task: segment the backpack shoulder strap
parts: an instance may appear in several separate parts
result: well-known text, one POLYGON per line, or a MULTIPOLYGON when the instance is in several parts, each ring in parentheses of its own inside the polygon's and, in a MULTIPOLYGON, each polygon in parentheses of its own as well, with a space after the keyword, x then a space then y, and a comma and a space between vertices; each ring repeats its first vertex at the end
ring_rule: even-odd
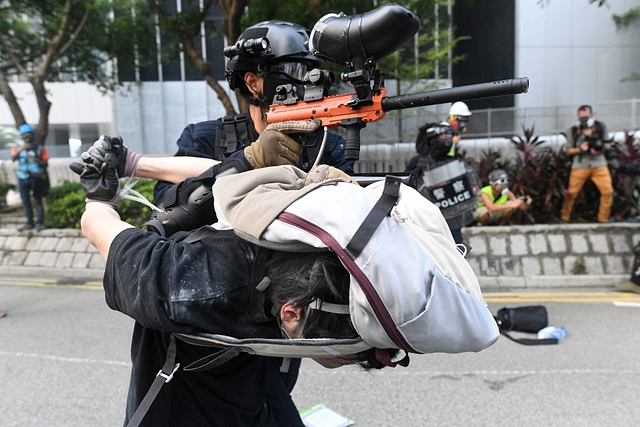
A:
POLYGON ((181 364, 175 362, 176 356, 176 345, 174 336, 170 334, 170 340, 167 352, 165 363, 161 370, 159 371, 150 388, 127 425, 127 427, 138 427, 164 384, 170 382, 181 364))
POLYGON ((357 258, 360 254, 384 218, 388 215, 397 202, 399 197, 399 191, 402 178, 390 175, 385 178, 385 185, 381 196, 353 236, 345 249, 352 259, 357 258))

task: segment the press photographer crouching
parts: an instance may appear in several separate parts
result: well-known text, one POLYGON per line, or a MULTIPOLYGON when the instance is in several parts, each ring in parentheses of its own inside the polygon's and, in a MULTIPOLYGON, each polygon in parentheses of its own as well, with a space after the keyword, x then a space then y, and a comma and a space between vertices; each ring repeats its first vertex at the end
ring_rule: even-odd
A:
POLYGON ((517 210, 526 210, 530 207, 532 200, 530 196, 517 196, 508 188, 510 179, 507 172, 501 169, 497 169, 490 172, 488 176, 489 184, 481 189, 478 198, 478 203, 475 208, 474 217, 479 225, 505 225, 517 210))

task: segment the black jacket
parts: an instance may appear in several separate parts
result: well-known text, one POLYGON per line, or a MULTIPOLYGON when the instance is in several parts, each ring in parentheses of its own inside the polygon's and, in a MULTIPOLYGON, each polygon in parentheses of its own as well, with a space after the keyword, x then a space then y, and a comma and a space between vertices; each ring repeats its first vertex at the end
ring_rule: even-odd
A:
MULTIPOLYGON (((235 236, 232 231, 220 231, 194 244, 180 242, 190 233, 177 233, 169 239, 137 229, 128 229, 119 234, 110 247, 104 279, 106 299, 108 306, 136 320, 131 351, 133 365, 127 407, 127 421, 131 418, 165 360, 170 332, 194 333, 201 332, 224 334, 239 338, 254 337, 279 337, 279 328, 262 293, 254 288, 264 278, 263 261, 270 253, 235 236)), ((242 353, 229 362, 211 370, 189 373, 179 370, 172 381, 164 386, 141 425, 152 426, 256 426, 265 425, 268 411, 265 404, 268 379, 268 359, 242 353)), ((211 353, 211 348, 193 346, 177 340, 177 360, 183 367, 211 353)))

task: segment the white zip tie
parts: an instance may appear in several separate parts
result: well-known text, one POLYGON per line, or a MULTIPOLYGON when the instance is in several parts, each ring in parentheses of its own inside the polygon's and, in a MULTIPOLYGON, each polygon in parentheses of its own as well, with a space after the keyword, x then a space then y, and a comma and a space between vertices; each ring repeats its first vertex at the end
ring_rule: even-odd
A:
POLYGON ((138 202, 145 205, 155 211, 162 212, 162 210, 150 202, 140 193, 132 189, 139 182, 140 178, 134 176, 130 176, 124 183, 122 187, 118 192, 118 197, 138 202))
POLYGON ((318 152, 318 154, 312 168, 318 165, 324 153, 324 150, 326 143, 328 135, 328 128, 326 125, 324 128, 324 134, 322 142, 318 152))

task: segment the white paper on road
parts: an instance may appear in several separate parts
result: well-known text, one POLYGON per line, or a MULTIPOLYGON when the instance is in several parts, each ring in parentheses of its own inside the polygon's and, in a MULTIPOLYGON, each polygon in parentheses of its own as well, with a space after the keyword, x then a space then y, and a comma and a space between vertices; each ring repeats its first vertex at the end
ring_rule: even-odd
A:
POLYGON ((326 407, 324 404, 321 403, 310 408, 302 411, 300 413, 303 422, 306 427, 345 427, 353 425, 355 422, 347 418, 326 407))

